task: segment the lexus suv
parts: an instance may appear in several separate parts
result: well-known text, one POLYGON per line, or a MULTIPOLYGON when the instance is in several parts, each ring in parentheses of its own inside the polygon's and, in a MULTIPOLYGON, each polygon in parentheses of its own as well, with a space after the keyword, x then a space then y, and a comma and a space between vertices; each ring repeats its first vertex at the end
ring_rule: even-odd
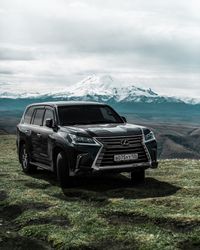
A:
POLYGON ((24 172, 29 173, 35 171, 38 167, 56 172, 61 187, 70 187, 74 181, 74 176, 84 174, 82 173, 102 172, 106 173, 110 172, 114 173, 127 172, 131 173, 131 181, 136 182, 142 182, 145 178, 145 170, 148 168, 156 168, 158 164, 157 161, 157 143, 152 131, 145 127, 140 126, 127 123, 125 117, 121 117, 115 110, 106 104, 93 102, 71 102, 50 102, 33 104, 28 106, 25 111, 20 122, 17 126, 17 145, 19 160, 24 172))

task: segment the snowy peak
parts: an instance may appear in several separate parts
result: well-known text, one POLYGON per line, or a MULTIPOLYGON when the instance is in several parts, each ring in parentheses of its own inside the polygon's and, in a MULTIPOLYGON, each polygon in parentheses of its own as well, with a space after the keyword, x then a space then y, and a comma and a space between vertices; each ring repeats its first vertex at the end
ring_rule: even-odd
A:
POLYGON ((93 75, 85 78, 84 79, 73 86, 67 89, 66 90, 72 94, 70 95, 76 96, 95 95, 97 94, 102 95, 110 95, 114 94, 114 93, 113 89, 115 89, 115 84, 111 76, 104 76, 100 77, 100 76, 93 75))
POLYGON ((114 99, 117 101, 131 101, 137 97, 142 97, 151 98, 158 97, 158 94, 154 92, 150 89, 139 88, 133 85, 125 86, 123 86, 123 83, 118 81, 110 76, 109 75, 99 76, 93 75, 85 78, 81 81, 74 85, 64 90, 65 91, 54 93, 58 97, 62 97, 66 96, 75 97, 98 96, 102 96, 108 100, 109 99, 114 99))
POLYGON ((97 85, 106 87, 106 86, 108 87, 114 84, 113 78, 111 76, 107 75, 101 76, 92 75, 90 76, 89 76, 83 79, 80 83, 81 84, 88 85, 92 84, 93 85, 97 85))
POLYGON ((120 92, 128 96, 140 96, 153 97, 157 97, 158 95, 158 94, 154 92, 150 89, 140 88, 133 85, 131 86, 125 87, 121 87, 120 90, 120 92))

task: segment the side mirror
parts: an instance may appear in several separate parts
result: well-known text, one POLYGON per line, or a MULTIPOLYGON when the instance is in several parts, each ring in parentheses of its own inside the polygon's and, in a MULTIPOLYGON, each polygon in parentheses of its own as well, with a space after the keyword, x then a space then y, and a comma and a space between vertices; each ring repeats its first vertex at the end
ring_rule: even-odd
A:
POLYGON ((49 119, 51 118, 45 120, 45 126, 51 128, 53 128, 54 124, 53 119, 49 119))
POLYGON ((122 120, 126 123, 127 122, 126 117, 122 116, 121 115, 122 120))

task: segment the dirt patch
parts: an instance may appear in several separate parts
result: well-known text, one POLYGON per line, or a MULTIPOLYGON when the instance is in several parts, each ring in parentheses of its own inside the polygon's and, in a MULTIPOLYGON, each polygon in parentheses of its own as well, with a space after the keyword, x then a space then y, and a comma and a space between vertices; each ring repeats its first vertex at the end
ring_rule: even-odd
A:
POLYGON ((178 248, 182 250, 199 250, 200 248, 200 240, 199 242, 195 242, 190 240, 187 240, 180 242, 178 248))
POLYGON ((38 202, 36 203, 25 203, 21 204, 21 205, 24 211, 25 210, 29 209, 34 210, 40 210, 49 209, 47 208, 51 207, 51 205, 47 203, 38 202))
POLYGON ((0 173, 0 177, 8 177, 9 175, 10 174, 0 173))
POLYGON ((163 218, 158 218, 151 220, 151 222, 157 225, 166 229, 168 229, 175 232, 188 232, 194 229, 199 228, 200 228, 200 222, 198 221, 189 221, 173 219, 163 218))
POLYGON ((29 225, 49 224, 62 226, 63 227, 68 227, 70 224, 69 219, 61 216, 51 216, 53 217, 41 218, 32 219, 26 223, 26 226, 29 225))
POLYGON ((99 250, 103 250, 101 249, 108 250, 128 250, 132 249, 135 250, 139 249, 139 247, 136 241, 125 241, 127 240, 121 241, 117 241, 113 239, 105 239, 100 242, 95 242, 91 244, 91 245, 84 249, 99 250))
POLYGON ((31 182, 27 182, 23 185, 29 188, 38 189, 45 189, 51 186, 50 184, 44 183, 37 183, 31 182))
POLYGON ((97 193, 89 192, 84 192, 84 189, 83 191, 74 189, 75 190, 63 190, 63 193, 53 195, 53 197, 55 197, 63 200, 70 201, 78 201, 82 200, 88 202, 93 202, 95 206, 96 203, 98 206, 102 206, 106 205, 110 202, 107 197, 102 195, 98 195, 97 193))
POLYGON ((140 224, 147 223, 149 219, 148 216, 144 215, 134 214, 128 215, 121 213, 113 213, 115 214, 111 214, 107 216, 106 216, 108 221, 110 221, 108 222, 114 225, 125 224, 140 224))
POLYGON ((14 237, 5 238, 1 239, 0 245, 0 249, 5 250, 37 250, 48 250, 52 249, 51 247, 47 245, 47 243, 37 239, 31 239, 27 237, 24 237, 17 235, 14 237))
POLYGON ((21 204, 11 205, 6 205, 2 207, 0 207, 0 215, 2 219, 7 221, 11 221, 15 219, 25 211, 29 209, 36 210, 42 210, 46 209, 50 207, 50 205, 45 203, 25 203, 21 204))
POLYGON ((23 237, 18 234, 17 231, 19 229, 19 225, 16 224, 14 220, 24 212, 25 210, 30 209, 43 209, 48 207, 50 206, 44 203, 31 203, 29 204, 25 204, 5 205, 0 208, 0 214, 2 227, 0 231, 0 249, 7 250, 28 250, 26 249, 32 250, 39 249, 43 250, 52 249, 50 246, 42 241, 35 239, 31 239, 27 237, 23 237))
POLYGON ((10 206, 5 206, 1 208, 0 207, 0 212, 1 218, 2 218, 8 221, 12 220, 18 217, 23 211, 22 207, 18 205, 8 205, 10 206))
POLYGON ((146 215, 134 213, 130 214, 125 214, 121 212, 117 212, 119 213, 110 214, 106 216, 106 217, 109 222, 110 223, 114 225, 127 224, 133 224, 131 225, 138 224, 143 224, 150 223, 158 226, 162 228, 176 232, 187 232, 192 230, 193 229, 200 228, 200 221, 192 221, 180 220, 168 218, 152 218, 146 215))
POLYGON ((8 198, 8 197, 7 193, 3 190, 0 190, 0 201, 3 201, 8 198))

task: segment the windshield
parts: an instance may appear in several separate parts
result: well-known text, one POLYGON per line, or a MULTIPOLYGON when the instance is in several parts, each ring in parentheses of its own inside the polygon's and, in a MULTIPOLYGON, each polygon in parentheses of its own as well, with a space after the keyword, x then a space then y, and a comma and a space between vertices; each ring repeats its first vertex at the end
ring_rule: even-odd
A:
POLYGON ((66 106, 58 107, 58 111, 60 123, 60 125, 64 126, 71 125, 96 124, 117 123, 123 123, 122 119, 113 109, 108 106, 92 105, 75 105, 73 106, 66 106))

